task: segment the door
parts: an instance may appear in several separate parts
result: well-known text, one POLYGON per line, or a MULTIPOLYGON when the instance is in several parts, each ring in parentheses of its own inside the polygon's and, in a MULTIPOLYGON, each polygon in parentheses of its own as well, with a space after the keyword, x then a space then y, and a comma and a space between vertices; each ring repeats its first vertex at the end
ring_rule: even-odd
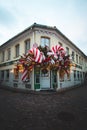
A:
POLYGON ((50 71, 46 69, 42 69, 41 72, 40 79, 40 83, 41 89, 49 89, 50 87, 50 71))
POLYGON ((57 88, 57 72, 58 71, 54 70, 52 72, 52 84, 53 88, 57 88))

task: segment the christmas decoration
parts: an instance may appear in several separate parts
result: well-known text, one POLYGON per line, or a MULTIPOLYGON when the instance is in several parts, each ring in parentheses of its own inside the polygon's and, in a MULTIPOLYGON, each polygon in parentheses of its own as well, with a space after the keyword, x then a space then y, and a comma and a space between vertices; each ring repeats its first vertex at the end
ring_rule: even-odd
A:
POLYGON ((22 81, 26 81, 27 77, 28 70, 25 66, 21 79, 22 81))
POLYGON ((22 78, 21 76, 22 81, 26 81, 27 79, 28 72, 31 72, 33 70, 34 66, 40 66, 42 69, 44 73, 48 70, 49 67, 50 70, 54 69, 52 70, 57 70, 57 71, 59 70, 61 76, 65 74, 65 72, 68 76, 70 72, 70 66, 71 62, 69 56, 70 55, 67 55, 63 47, 58 45, 54 46, 53 46, 51 50, 46 46, 45 47, 39 46, 37 46, 36 42, 33 47, 34 48, 32 48, 27 52, 29 53, 23 54, 23 57, 22 55, 17 63, 17 68, 18 70, 18 67, 20 72, 20 67, 19 67, 20 65, 23 71, 22 72, 22 78))

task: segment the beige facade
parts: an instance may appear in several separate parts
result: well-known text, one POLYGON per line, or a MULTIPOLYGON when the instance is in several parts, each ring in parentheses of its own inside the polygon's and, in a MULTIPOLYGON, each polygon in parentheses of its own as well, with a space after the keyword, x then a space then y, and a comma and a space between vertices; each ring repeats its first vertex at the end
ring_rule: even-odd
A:
POLYGON ((40 72, 39 87, 36 83, 35 85, 35 67, 33 70, 30 77, 29 82, 25 83, 21 81, 21 77, 22 73, 20 72, 17 79, 15 79, 14 71, 15 67, 15 63, 20 57, 21 54, 22 56, 24 52, 25 54, 26 47, 29 46, 29 48, 32 48, 34 43, 37 43, 39 47, 40 44, 41 46, 41 38, 45 38, 49 39, 50 42, 49 47, 52 48, 52 46, 59 45, 61 44, 63 47, 69 54, 72 60, 72 63, 76 66, 72 66, 71 69, 70 79, 68 79, 66 75, 65 75, 63 80, 60 80, 59 73, 60 72, 57 72, 56 77, 57 81, 56 85, 57 89, 58 90, 62 88, 74 86, 80 84, 84 82, 84 79, 85 73, 87 70, 87 59, 84 53, 77 47, 66 37, 55 27, 51 27, 37 24, 36 23, 34 24, 22 32, 11 39, 7 41, 7 42, 0 46, 0 81, 2 85, 5 85, 11 87, 15 87, 23 89, 41 90, 42 89, 51 89, 55 88, 53 86, 52 79, 54 76, 53 77, 53 72, 49 71, 49 77, 48 79, 44 78, 41 78, 41 69, 40 72), (26 42, 27 41, 30 43, 26 44, 26 42), (49 85, 46 87, 47 83, 49 85))

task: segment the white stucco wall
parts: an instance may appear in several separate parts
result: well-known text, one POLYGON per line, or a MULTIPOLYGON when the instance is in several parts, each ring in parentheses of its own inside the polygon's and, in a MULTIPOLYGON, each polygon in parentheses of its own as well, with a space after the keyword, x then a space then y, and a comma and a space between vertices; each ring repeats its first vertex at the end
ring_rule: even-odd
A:
MULTIPOLYGON (((62 40, 61 36, 57 35, 57 33, 56 32, 42 29, 36 29, 36 31, 29 33, 31 32, 26 33, 26 35, 24 35, 20 38, 16 40, 11 44, 2 49, 3 50, 5 51, 5 61, 3 63, 7 62, 18 59, 19 58, 15 58, 15 47, 18 43, 20 46, 20 54, 21 56, 24 52, 25 54, 25 40, 30 39, 30 48, 32 48, 34 43, 37 43, 39 47, 41 40, 41 36, 50 38, 50 47, 51 49, 53 45, 54 46, 58 44, 59 44, 59 41, 63 46, 65 50, 67 46, 69 49, 70 56, 71 55, 73 50, 75 53, 75 56, 77 53, 79 57, 80 55, 83 59, 83 64, 79 64, 78 62, 78 65, 82 66, 82 69, 74 68, 72 68, 71 73, 71 80, 67 80, 67 79, 65 76, 64 82, 60 82, 59 77, 59 73, 57 73, 58 89, 60 89, 62 85, 62 88, 73 86, 77 84, 81 84, 81 83, 83 79, 75 80, 74 79, 73 74, 73 70, 75 70, 75 69, 79 71, 84 72, 86 71, 86 61, 83 55, 84 54, 80 54, 82 53, 74 47, 73 47, 67 42, 63 40, 62 40), (7 56, 6 58, 7 51, 7 48, 11 48, 11 59, 8 61, 6 60, 7 56)), ((13 71, 14 65, 10 65, 8 66, 0 67, 0 70, 5 70, 9 69, 10 70, 9 81, 4 81, 3 84, 5 84, 9 86, 13 87, 14 82, 15 84, 13 71)), ((21 73, 19 76, 19 79, 17 83, 19 88, 25 88, 25 84, 21 81, 21 73)), ((31 76, 31 78, 32 76, 31 81, 32 90, 34 90, 34 69, 31 76)), ((2 54, 0 51, 0 64, 2 64, 1 59, 2 54)), ((75 58, 74 64, 75 62, 76 64, 76 55, 75 58)))

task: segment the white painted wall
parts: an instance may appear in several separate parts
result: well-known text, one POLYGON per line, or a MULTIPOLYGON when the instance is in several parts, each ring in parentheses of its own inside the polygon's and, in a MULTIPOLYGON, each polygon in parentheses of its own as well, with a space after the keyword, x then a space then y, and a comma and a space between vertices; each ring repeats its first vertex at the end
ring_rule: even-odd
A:
MULTIPOLYGON (((15 58, 15 45, 19 44, 20 46, 20 54, 21 56, 24 52, 25 54, 25 40, 30 39, 31 42, 30 47, 31 49, 34 43, 37 43, 39 47, 40 43, 40 40, 41 36, 49 37, 50 39, 50 49, 53 46, 57 45, 60 41, 63 45, 64 49, 67 47, 69 48, 70 54, 71 54, 74 49, 75 55, 78 54, 79 57, 80 55, 82 59, 83 58, 82 70, 77 68, 73 68, 72 66, 72 70, 73 70, 75 69, 79 71, 85 72, 87 69, 86 61, 82 54, 75 48, 73 47, 72 49, 71 44, 69 47, 69 44, 65 41, 61 39, 64 39, 60 37, 62 36, 57 35, 56 32, 53 31, 53 32, 50 30, 51 31, 47 30, 40 29, 37 31, 32 32, 34 33, 30 33, 22 37, 21 38, 21 39, 13 41, 15 42, 11 44, 8 47, 4 48, 5 53, 5 62, 3 62, 3 63, 8 62, 9 62, 8 60, 7 62, 6 59, 6 54, 7 48, 11 48, 11 59, 10 61, 11 61, 14 60, 18 59, 19 58, 15 58)), ((59 77, 59 73, 57 73, 58 85, 58 89, 60 89, 62 84, 62 88, 68 87, 76 85, 81 83, 83 79, 74 81, 73 72, 74 71, 71 71, 71 78, 70 82, 69 80, 67 80, 66 76, 64 82, 60 82, 59 77)), ((9 69, 10 71, 10 76, 9 81, 8 83, 4 81, 3 84, 9 85, 9 86, 13 87, 13 83, 14 77, 13 71, 14 65, 9 66, 1 67, 0 66, 0 70, 4 70, 9 69)), ((25 89, 25 85, 21 80, 21 73, 19 76, 18 87, 23 89, 24 87, 25 89)), ((34 69, 31 76, 32 77, 31 80, 32 89, 34 90, 34 69)), ((0 51, 0 65, 2 62, 1 61, 1 55, 2 55, 0 51)), ((75 63, 76 61, 76 56, 75 58, 75 63)))

